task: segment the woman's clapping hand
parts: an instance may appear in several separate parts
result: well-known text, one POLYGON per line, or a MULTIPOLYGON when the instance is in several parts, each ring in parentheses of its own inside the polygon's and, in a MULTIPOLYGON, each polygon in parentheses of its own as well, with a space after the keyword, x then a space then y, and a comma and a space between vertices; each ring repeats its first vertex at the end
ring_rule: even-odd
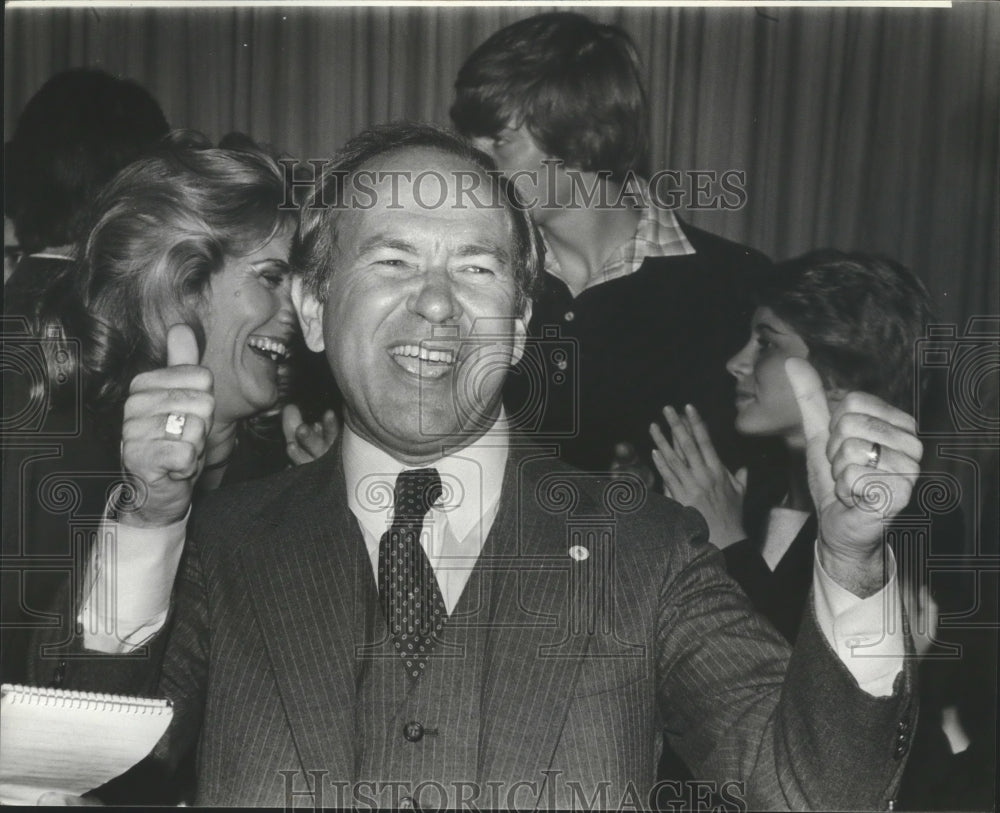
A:
POLYGON ((735 475, 729 472, 718 457, 704 424, 695 408, 689 404, 682 415, 669 406, 664 407, 663 413, 671 430, 672 443, 655 423, 650 426, 650 434, 656 446, 652 453, 653 462, 662 478, 664 494, 687 506, 697 509, 705 519, 710 529, 710 541, 718 548, 724 548, 746 537, 742 522, 743 499, 746 485, 746 469, 741 469, 735 475))

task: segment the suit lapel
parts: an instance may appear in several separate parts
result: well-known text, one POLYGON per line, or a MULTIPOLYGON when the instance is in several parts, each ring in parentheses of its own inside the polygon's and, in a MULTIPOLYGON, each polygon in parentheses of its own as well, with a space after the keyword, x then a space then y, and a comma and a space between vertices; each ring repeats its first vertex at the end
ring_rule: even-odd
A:
POLYGON ((316 465, 283 509, 274 526, 262 528, 259 536, 242 548, 245 579, 255 599, 253 604, 275 674, 280 696, 304 770, 326 769, 336 778, 354 778, 357 736, 354 712, 356 680, 355 641, 363 640, 365 616, 363 578, 371 579, 370 568, 360 529, 346 505, 344 477, 339 444, 316 465))
MULTIPOLYGON (((354 779, 361 733, 357 730, 355 710, 358 669, 357 645, 365 639, 365 620, 369 610, 372 574, 361 532, 348 507, 339 444, 312 469, 283 508, 283 517, 241 548, 245 580, 255 599, 254 606, 303 769, 327 769, 333 777, 354 779)), ((537 449, 520 453, 513 450, 505 470, 500 510, 477 566, 481 578, 489 580, 479 753, 479 776, 492 779, 536 777, 550 763, 563 728, 582 659, 591 641, 573 608, 585 607, 593 587, 583 575, 583 563, 573 559, 567 519, 573 512, 555 502, 539 507, 539 469, 552 474, 552 467, 537 459, 551 456, 537 449)))
POLYGON ((538 507, 538 477, 530 472, 545 453, 515 453, 513 449, 506 470, 501 508, 480 561, 484 578, 491 579, 489 631, 485 654, 479 778, 518 780, 541 777, 540 771, 549 766, 563 728, 580 665, 589 645, 589 637, 570 621, 571 607, 579 607, 583 592, 576 561, 568 553, 570 545, 565 512, 538 507))

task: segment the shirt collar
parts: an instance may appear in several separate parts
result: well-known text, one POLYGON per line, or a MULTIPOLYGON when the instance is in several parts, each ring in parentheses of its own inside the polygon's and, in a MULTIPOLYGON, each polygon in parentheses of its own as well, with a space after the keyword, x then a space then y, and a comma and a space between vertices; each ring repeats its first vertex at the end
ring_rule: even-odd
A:
MULTIPOLYGON (((640 268, 646 257, 661 256, 682 256, 697 253, 683 231, 673 210, 656 205, 651 200, 646 189, 647 183, 641 179, 633 187, 641 198, 640 218, 633 237, 618 247, 609 257, 602 268, 590 278, 585 289, 632 274, 640 268)), ((545 271, 561 279, 558 261, 545 241, 546 250, 545 271)))
MULTIPOLYGON (((443 494, 431 510, 446 518, 452 534, 460 541, 466 538, 476 525, 485 518, 495 515, 494 508, 498 505, 509 447, 509 438, 505 413, 501 410, 500 416, 490 429, 474 442, 427 465, 437 468, 442 481, 443 494)), ((400 462, 386 452, 358 435, 345 425, 342 451, 348 506, 368 534, 378 540, 392 522, 395 480, 401 471, 414 466, 400 462)))

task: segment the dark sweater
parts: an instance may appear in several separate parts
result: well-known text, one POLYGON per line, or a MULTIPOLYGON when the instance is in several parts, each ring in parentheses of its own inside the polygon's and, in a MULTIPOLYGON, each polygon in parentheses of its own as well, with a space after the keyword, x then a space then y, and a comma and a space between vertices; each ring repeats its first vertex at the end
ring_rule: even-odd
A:
POLYGON ((536 298, 529 331, 532 340, 525 357, 508 379, 504 402, 513 422, 541 438, 558 442, 563 460, 592 472, 609 469, 617 441, 631 442, 643 462, 649 463, 652 444, 647 431, 651 422, 662 418, 662 406, 693 403, 700 411, 723 459, 731 465, 746 459, 748 444, 734 432, 733 382, 724 363, 747 341, 752 307, 749 290, 755 272, 768 268, 769 260, 749 248, 683 224, 683 229, 696 254, 672 257, 647 257, 636 273, 588 288, 574 298, 563 281, 545 272, 540 295, 536 298))

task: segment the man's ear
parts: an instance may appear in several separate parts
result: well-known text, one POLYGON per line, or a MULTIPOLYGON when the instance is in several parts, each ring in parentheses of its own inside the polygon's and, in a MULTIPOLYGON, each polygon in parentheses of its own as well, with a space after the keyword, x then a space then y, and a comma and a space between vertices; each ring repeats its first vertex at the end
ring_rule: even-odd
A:
POLYGON ((514 319, 514 339, 512 357, 511 362, 512 366, 518 363, 523 356, 525 347, 527 332, 527 327, 530 322, 532 311, 532 305, 529 300, 525 304, 522 315, 514 319))
POLYGON ((300 323, 306 345, 312 351, 319 352, 324 350, 323 319, 324 308, 323 303, 306 288, 301 277, 296 276, 291 281, 291 294, 292 302, 300 323))

